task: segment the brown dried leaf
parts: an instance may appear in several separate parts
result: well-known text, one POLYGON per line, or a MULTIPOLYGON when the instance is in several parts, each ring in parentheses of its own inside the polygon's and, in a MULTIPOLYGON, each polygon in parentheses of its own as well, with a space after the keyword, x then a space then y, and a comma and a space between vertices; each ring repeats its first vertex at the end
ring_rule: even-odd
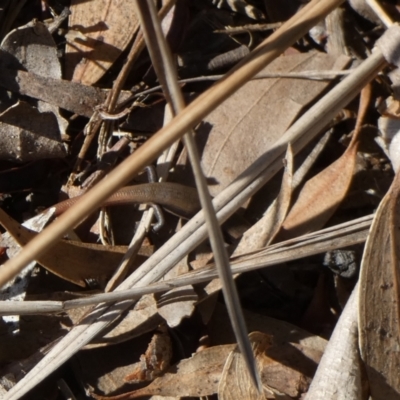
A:
POLYGON ((366 244, 362 262, 360 277, 359 308, 359 324, 361 356, 365 364, 372 398, 377 399, 398 399, 400 395, 400 354, 398 350, 400 338, 399 320, 400 306, 399 290, 400 276, 399 264, 400 246, 399 228, 400 224, 399 210, 400 192, 400 174, 397 173, 394 182, 378 208, 366 244))
POLYGON ((279 235, 279 240, 284 240, 304 234, 321 228, 332 215, 346 195, 351 183, 353 177, 357 154, 358 142, 354 142, 346 150, 342 156, 328 167, 305 183, 296 202, 290 211, 285 221, 282 226, 282 230, 279 235))
POLYGON ((91 85, 99 80, 123 51, 131 40, 138 27, 138 21, 135 15, 135 0, 94 0, 88 1, 72 0, 70 8, 71 14, 69 20, 70 32, 67 36, 66 57, 66 74, 67 78, 87 85, 91 85))
MULTIPOLYGON (((220 106, 204 120, 213 126, 203 153, 202 161, 205 174, 217 183, 210 186, 211 195, 215 196, 244 170, 268 150, 285 131, 298 115, 302 108, 316 97, 327 86, 327 82, 320 82, 297 79, 267 79, 250 81, 220 106)), ((346 56, 336 58, 320 53, 311 53, 280 57, 263 70, 263 73, 326 69, 342 69, 349 62, 346 56)), ((204 124, 203 129, 206 129, 208 124, 204 124)))
MULTIPOLYGON (((108 246, 61 240, 46 253, 36 260, 38 263, 51 272, 62 278, 81 286, 86 286, 85 279, 110 277, 117 266, 126 250, 126 248, 121 246, 108 246)), ((26 228, 19 224, 0 209, 0 222, 3 226, 20 246, 23 246, 31 240, 37 233, 26 228)))
POLYGON ((296 202, 290 211, 282 226, 281 232, 278 235, 278 240, 285 240, 302 235, 321 228, 329 219, 345 197, 351 184, 353 177, 357 159, 357 151, 359 143, 359 137, 361 130, 361 124, 365 115, 370 99, 370 87, 366 86, 363 90, 361 95, 358 115, 356 125, 351 142, 343 155, 328 167, 306 182, 300 193, 296 202))

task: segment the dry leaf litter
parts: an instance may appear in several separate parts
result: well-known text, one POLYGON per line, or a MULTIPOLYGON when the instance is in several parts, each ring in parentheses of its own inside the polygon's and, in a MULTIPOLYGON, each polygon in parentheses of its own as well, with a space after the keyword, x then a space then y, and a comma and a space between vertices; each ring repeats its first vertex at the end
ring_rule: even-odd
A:
MULTIPOLYGON (((129 187, 139 185, 140 189, 120 191, 103 208, 98 207, 58 242, 0 289, 0 392, 3 399, 134 399, 138 398, 299 399, 396 399, 400 397, 398 342, 400 337, 398 248, 400 105, 398 55, 400 8, 396 1, 331 1, 333 11, 312 24, 306 34, 288 45, 253 78, 193 126, 210 195, 222 197, 234 181, 246 181, 250 194, 233 200, 232 211, 223 216, 224 245, 232 258, 232 267, 245 265, 234 275, 263 390, 256 390, 233 334, 218 278, 200 278, 213 271, 214 259, 208 239, 187 246, 165 273, 146 271, 155 276, 140 283, 141 266, 160 264, 177 249, 165 247, 174 240, 184 243, 194 230, 188 221, 199 207, 186 146, 177 141, 145 170, 131 176, 129 187), (381 60, 352 94, 337 93, 336 106, 314 115, 316 132, 285 138, 307 115, 325 101, 344 80, 344 86, 374 57, 381 60), (94 308, 96 294, 110 293, 126 278, 149 290, 107 308, 109 303, 94 308), (247 178, 268 159, 264 178, 247 178), (158 279, 163 288, 146 285, 158 279)), ((66 208, 73 207, 73 200, 54 210, 51 206, 85 193, 171 121, 171 113, 142 39, 135 0, 55 1, 15 2, 7 0, 0 7, 0 211, 2 264, 12 258, 66 208)), ((176 1, 157 4, 163 15, 162 30, 172 51, 182 91, 189 105, 207 90, 211 93, 230 70, 241 68, 257 46, 279 29, 286 20, 293 24, 306 7, 314 8, 319 1, 226 0, 176 1)), ((102 297, 97 303, 118 300, 102 297)))

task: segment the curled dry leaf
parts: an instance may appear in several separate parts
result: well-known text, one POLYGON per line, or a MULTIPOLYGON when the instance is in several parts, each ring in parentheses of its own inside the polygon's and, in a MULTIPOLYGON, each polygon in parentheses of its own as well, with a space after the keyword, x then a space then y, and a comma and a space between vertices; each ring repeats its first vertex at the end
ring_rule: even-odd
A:
POLYGON ((400 253, 400 240, 399 231, 400 221, 399 212, 400 190, 400 174, 397 173, 394 182, 386 195, 383 199, 374 218, 364 252, 361 268, 360 279, 359 304, 359 316, 360 344, 361 356, 366 368, 372 399, 395 399, 400 398, 400 354, 398 349, 400 338, 399 314, 400 310, 400 295, 399 291, 400 277, 399 261, 400 253))
POLYGON ((89 1, 73 0, 70 7, 71 14, 69 18, 69 26, 70 30, 67 36, 66 57, 66 76, 76 82, 91 85, 99 80, 123 51, 131 40, 138 27, 138 21, 135 15, 135 0, 93 0, 89 1))
MULTIPOLYGON (((110 277, 116 268, 127 248, 120 246, 107 246, 62 240, 60 241, 46 253, 36 260, 38 263, 51 272, 62 278, 81 286, 86 286, 85 279, 92 279, 110 277)), ((19 224, 9 216, 0 208, 0 223, 10 234, 21 247, 27 244, 37 233, 26 228, 19 224)))

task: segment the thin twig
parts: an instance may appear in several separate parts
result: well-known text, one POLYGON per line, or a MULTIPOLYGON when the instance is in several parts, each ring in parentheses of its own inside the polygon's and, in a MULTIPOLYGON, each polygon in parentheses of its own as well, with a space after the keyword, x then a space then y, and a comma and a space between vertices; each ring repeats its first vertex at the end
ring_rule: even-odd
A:
MULTIPOLYGON (((247 272, 314 255, 364 242, 368 234, 373 215, 369 215, 351 221, 321 230, 293 239, 263 248, 256 251, 238 256, 231 259, 232 274, 247 272)), ((183 286, 207 282, 218 277, 218 273, 212 264, 169 280, 165 280, 142 287, 141 286, 131 289, 95 295, 83 298, 64 301, 28 301, 20 302, 0 301, 0 315, 28 315, 55 312, 62 312, 70 309, 103 303, 109 303, 137 298, 142 295, 163 292, 183 286)))
MULTIPOLYGON (((239 346, 253 382, 261 394, 262 386, 251 344, 247 335, 247 331, 238 295, 230 268, 228 255, 224 245, 222 233, 213 207, 206 180, 200 165, 200 159, 194 137, 194 133, 191 129, 184 137, 185 145, 188 152, 205 217, 208 232, 224 295, 228 311, 239 346)), ((162 32, 161 24, 157 17, 155 6, 151 0, 146 2, 138 1, 137 6, 138 13, 150 55, 159 80, 175 114, 182 112, 185 107, 184 99, 177 82, 177 75, 170 52, 162 32)))

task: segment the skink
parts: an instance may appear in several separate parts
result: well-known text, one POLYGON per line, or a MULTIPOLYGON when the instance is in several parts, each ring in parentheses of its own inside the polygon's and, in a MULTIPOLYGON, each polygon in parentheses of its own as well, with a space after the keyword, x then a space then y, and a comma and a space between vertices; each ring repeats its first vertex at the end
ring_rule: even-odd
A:
MULTIPOLYGON (((112 206, 121 204, 140 203, 153 203, 161 205, 168 211, 179 216, 187 219, 193 216, 201 208, 196 189, 176 183, 166 182, 160 183, 148 183, 125 187, 119 190, 105 201, 101 206, 112 206)), ((54 205, 55 210, 55 216, 60 215, 73 205, 82 196, 76 196, 54 205)))

